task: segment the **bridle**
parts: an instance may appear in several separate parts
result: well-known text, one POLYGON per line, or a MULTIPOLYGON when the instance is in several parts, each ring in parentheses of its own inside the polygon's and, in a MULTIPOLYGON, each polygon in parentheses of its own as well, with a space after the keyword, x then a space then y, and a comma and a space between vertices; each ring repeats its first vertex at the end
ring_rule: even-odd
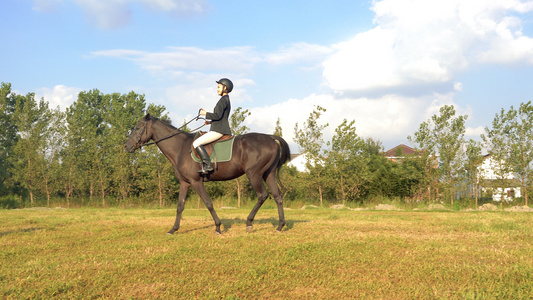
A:
MULTIPOLYGON (((178 128, 173 132, 168 135, 153 141, 147 142, 143 142, 141 141, 143 136, 146 132, 146 127, 149 121, 144 120, 141 120, 141 127, 136 127, 132 130, 130 130, 129 136, 131 136, 131 134, 137 130, 142 130, 140 134, 139 133, 139 137, 138 141, 134 144, 135 149, 138 149, 149 145, 156 144, 161 141, 168 139, 177 135, 184 132, 185 131, 181 130, 183 128, 193 121, 201 119, 200 114, 198 114, 198 115, 185 124, 178 128)), ((194 132, 205 126, 205 124, 193 130, 191 131, 194 132)), ((149 120, 152 122, 153 118, 149 120)))

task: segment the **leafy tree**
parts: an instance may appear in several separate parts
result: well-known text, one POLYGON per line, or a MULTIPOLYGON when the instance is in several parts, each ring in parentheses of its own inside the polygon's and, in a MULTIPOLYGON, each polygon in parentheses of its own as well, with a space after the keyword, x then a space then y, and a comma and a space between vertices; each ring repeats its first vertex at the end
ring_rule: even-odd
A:
MULTIPOLYGON (((173 192, 178 190, 178 184, 174 177, 173 167, 169 160, 163 155, 161 153, 156 145, 144 147, 139 153, 139 164, 137 171, 136 181, 144 197, 150 199, 156 198, 160 207, 163 207, 170 198, 173 192)), ((148 110, 152 116, 160 119, 165 122, 170 122, 167 114, 164 114, 165 108, 161 106, 150 104, 148 110)))
POLYGON ((505 188, 507 187, 512 169, 509 163, 509 157, 511 150, 511 146, 512 142, 510 141, 511 121, 514 113, 511 111, 507 112, 503 109, 501 109, 500 113, 496 114, 492 122, 492 128, 485 127, 485 134, 481 135, 484 145, 488 152, 491 160, 493 164, 492 168, 496 177, 497 178, 493 187, 494 188, 500 189, 501 197, 502 201, 504 198, 505 188))
POLYGON ((16 101, 16 96, 11 91, 11 84, 2 82, 0 88, 0 195, 1 195, 7 192, 4 185, 7 179, 11 177, 10 169, 12 171, 12 162, 9 158, 18 139, 17 132, 17 128, 14 120, 13 119, 13 115, 15 111, 16 101))
POLYGON ((78 94, 77 101, 72 104, 67 111, 66 119, 68 125, 69 137, 68 142, 72 151, 75 158, 72 162, 72 167, 77 176, 82 176, 82 180, 76 180, 76 187, 82 196, 88 192, 90 200, 93 198, 98 177, 105 176, 97 173, 103 170, 105 153, 102 144, 102 136, 104 128, 103 119, 106 108, 104 95, 96 89, 87 92, 83 91, 78 94))
POLYGON ((528 204, 528 188, 531 184, 533 177, 533 171, 532 167, 533 157, 533 107, 530 101, 526 103, 521 103, 519 109, 515 111, 512 106, 509 112, 511 117, 510 122, 509 141, 511 142, 510 147, 510 152, 509 163, 514 173, 520 182, 524 197, 526 207, 528 204))
POLYGON ((281 137, 283 136, 282 128, 280 122, 280 118, 278 117, 273 135, 275 135, 281 137))
POLYGON ((301 154, 307 154, 308 161, 306 162, 306 166, 310 172, 310 176, 309 180, 311 186, 315 186, 318 188, 320 204, 322 207, 323 203, 323 178, 322 178, 326 171, 324 167, 325 161, 325 156, 322 149, 323 143, 323 130, 330 124, 320 125, 318 122, 322 113, 326 112, 326 109, 319 106, 316 106, 304 123, 302 128, 299 128, 298 123, 296 123, 294 129, 295 137, 295 141, 298 146, 301 154))
POLYGON ((40 102, 35 101, 34 94, 30 93, 25 96, 18 95, 16 98, 16 107, 13 120, 16 122, 19 138, 13 150, 13 156, 11 156, 13 164, 13 175, 12 180, 24 187, 29 193, 31 205, 33 207, 35 193, 39 191, 39 186, 42 180, 40 177, 45 160, 44 153, 45 143, 47 136, 46 132, 50 123, 51 115, 48 105, 42 98, 40 102))
MULTIPOLYGON (((243 124, 245 120, 251 113, 247 109, 243 110, 242 107, 238 107, 232 114, 230 117, 230 128, 234 135, 241 135, 247 133, 249 130, 249 128, 243 124)), ((235 181, 237 185, 237 206, 240 207, 242 199, 243 183, 241 178, 237 178, 233 181, 235 181)))
MULTIPOLYGON (((106 170, 102 170, 99 174, 110 174, 100 179, 100 186, 102 198, 102 205, 105 205, 105 193, 120 197, 123 201, 129 197, 132 189, 136 185, 134 182, 136 171, 139 167, 139 161, 140 151, 133 153, 125 153, 124 146, 127 137, 126 133, 137 124, 138 121, 144 116, 146 109, 146 103, 143 95, 133 92, 126 94, 113 93, 109 97, 105 116, 103 121, 105 125, 103 133, 104 139, 104 148, 107 149, 106 170)), ((148 111, 155 116, 159 116, 162 108, 158 107, 148 107, 148 111)))
POLYGON ((463 163, 462 146, 464 143, 465 123, 467 115, 455 117, 455 110, 453 106, 445 105, 439 109, 439 113, 431 117, 431 119, 421 124, 418 131, 414 133, 414 137, 408 137, 411 141, 417 143, 419 148, 428 154, 426 160, 431 168, 431 157, 439 156, 438 165, 438 174, 448 192, 452 206, 453 204, 454 194, 456 185, 463 169, 463 163))
POLYGON ((246 118, 246 117, 250 116, 251 113, 246 109, 242 110, 244 109, 242 107, 238 107, 231 115, 229 120, 230 122, 230 126, 231 130, 234 135, 241 135, 247 133, 249 130, 249 128, 243 124, 246 118))
POLYGON ((471 192, 475 200, 475 206, 478 207, 479 189, 481 169, 482 164, 484 159, 481 152, 482 150, 480 143, 471 139, 466 143, 466 153, 465 168, 467 181, 472 187, 471 192))
POLYGON ((370 156, 365 151, 365 141, 358 136, 356 132, 355 121, 349 122, 345 119, 335 130, 335 134, 332 139, 331 146, 331 150, 327 151, 327 165, 332 168, 332 178, 335 183, 338 183, 339 187, 337 190, 344 205, 347 199, 354 200, 360 197, 362 186, 369 181, 370 176, 369 165, 370 156))
POLYGON ((43 159, 39 169, 39 176, 42 180, 40 186, 41 189, 46 196, 47 200, 47 206, 50 207, 50 200, 53 193, 57 192, 60 188, 59 176, 61 160, 60 156, 64 141, 64 137, 62 135, 64 123, 64 115, 58 107, 56 109, 50 110, 50 117, 48 126, 45 129, 44 136, 45 134, 44 147, 39 151, 41 151, 40 155, 43 159))

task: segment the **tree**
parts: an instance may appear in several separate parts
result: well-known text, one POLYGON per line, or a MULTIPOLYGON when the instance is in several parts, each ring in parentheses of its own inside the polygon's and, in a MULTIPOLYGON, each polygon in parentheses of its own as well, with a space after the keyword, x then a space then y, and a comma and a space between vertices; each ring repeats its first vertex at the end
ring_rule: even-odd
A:
MULTIPOLYGON (((137 169, 138 175, 136 180, 144 196, 149 199, 155 198, 158 199, 159 205, 161 207, 165 206, 166 200, 169 199, 172 190, 177 190, 177 183, 174 176, 173 166, 167 158, 163 155, 162 155, 157 146, 153 145, 142 148, 142 151, 137 151, 139 156, 138 161, 142 162, 137 169)), ((164 122, 170 122, 167 114, 164 114, 165 108, 161 106, 150 104, 148 110, 152 116, 158 118, 164 122)))
POLYGON ((493 165, 492 168, 496 177, 495 185, 492 187, 500 190, 501 198, 503 201, 505 190, 509 181, 511 172, 511 168, 509 162, 512 142, 510 140, 511 123, 510 120, 513 119, 513 111, 507 112, 503 109, 501 109, 500 113, 496 114, 492 122, 492 128, 485 127, 485 134, 481 135, 484 145, 488 152, 493 165))
MULTIPOLYGON (((106 162, 99 174, 108 174, 107 177, 102 177, 99 181, 102 199, 102 205, 105 206, 105 194, 113 195, 124 200, 130 196, 130 192, 135 185, 134 180, 134 175, 139 166, 138 164, 140 152, 132 153, 127 153, 124 150, 124 144, 127 139, 126 133, 135 126, 141 117, 145 115, 146 105, 144 95, 140 95, 134 92, 130 92, 126 94, 113 93, 108 97, 106 113, 104 117, 103 146, 106 150, 106 162)), ((164 108, 147 107, 154 116, 159 116, 159 110, 164 110, 164 108)))
POLYGON ((521 187, 524 197, 526 207, 528 204, 528 188, 530 185, 533 178, 533 171, 532 167, 533 157, 533 107, 530 101, 526 103, 521 103, 519 108, 516 112, 511 106, 510 112, 510 129, 509 133, 510 149, 509 163, 513 172, 520 181, 521 187))
MULTIPOLYGON (((463 169, 463 158, 462 147, 464 143, 465 123, 467 115, 455 117, 455 110, 453 106, 445 105, 439 109, 439 113, 432 116, 430 120, 422 123, 415 134, 414 138, 408 137, 411 141, 417 143, 419 148, 426 152, 429 156, 426 158, 436 157, 438 153, 438 171, 439 179, 442 180, 450 198, 450 202, 452 206, 455 192, 455 187, 463 169)), ((430 159, 427 163, 431 164, 430 159)))
POLYGON ((466 143, 466 148, 465 155, 466 153, 465 168, 467 181, 472 188, 471 191, 472 194, 475 199, 475 207, 478 207, 479 189, 481 169, 482 164, 484 159, 481 153, 482 149, 480 143, 471 139, 466 143))
POLYGON ((322 176, 325 172, 324 166, 325 162, 325 157, 322 150, 323 143, 323 130, 330 124, 320 125, 318 122, 322 113, 326 112, 326 109, 319 106, 316 106, 304 123, 302 128, 299 128, 298 123, 296 123, 294 129, 295 137, 295 141, 299 147, 300 153, 306 154, 308 158, 306 165, 310 173, 309 182, 318 187, 320 204, 323 205, 323 183, 322 176))
MULTIPOLYGON (((243 110, 242 107, 238 107, 233 113, 230 117, 230 128, 234 135, 241 135, 247 133, 249 130, 249 128, 243 124, 245 120, 251 113, 247 109, 243 110)), ((243 187, 243 185, 240 178, 236 178, 235 181, 237 185, 237 206, 240 207, 243 187)))
POLYGON ((280 136, 278 137, 283 137, 282 127, 281 127, 280 123, 280 119, 279 116, 276 122, 276 125, 273 135, 280 136))
POLYGON ((331 144, 331 150, 327 151, 327 165, 332 168, 332 179, 339 184, 338 193, 344 205, 348 198, 354 200, 360 196, 362 186, 369 180, 369 172, 368 165, 370 156, 365 155, 365 141, 358 136, 354 125, 355 121, 349 122, 345 119, 335 130, 335 134, 332 139, 331 144))
POLYGON ((66 146, 64 149, 64 168, 62 174, 65 185, 65 192, 67 196, 67 206, 70 206, 70 196, 75 189, 82 195, 88 194, 92 201, 98 180, 106 175, 98 172, 104 172, 106 167, 105 162, 106 153, 103 144, 103 134, 106 125, 102 122, 108 108, 106 104, 107 99, 100 91, 94 89, 88 92, 83 91, 78 94, 77 101, 72 104, 66 111, 67 132, 66 141, 66 146))
POLYGON ((14 120, 13 119, 13 115, 15 111, 16 101, 16 96, 11 91, 11 84, 2 82, 0 88, 0 195, 1 195, 7 192, 4 184, 11 175, 10 170, 12 170, 12 162, 9 158, 18 139, 17 132, 17 128, 14 120))
POLYGON ((47 130, 49 126, 51 115, 48 105, 42 98, 40 102, 35 101, 34 94, 30 93, 25 96, 18 95, 16 98, 16 107, 13 120, 16 122, 19 138, 13 150, 13 156, 11 156, 13 164, 13 176, 12 180, 24 187, 29 192, 31 206, 34 207, 34 199, 35 193, 39 191, 39 186, 42 181, 40 177, 45 160, 44 154, 45 142, 47 138, 47 130))

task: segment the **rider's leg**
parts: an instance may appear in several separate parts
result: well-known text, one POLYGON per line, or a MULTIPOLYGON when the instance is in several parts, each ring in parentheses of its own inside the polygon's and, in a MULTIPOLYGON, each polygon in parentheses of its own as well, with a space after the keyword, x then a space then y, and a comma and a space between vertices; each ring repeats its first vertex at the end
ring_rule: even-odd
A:
POLYGON ((200 137, 193 142, 193 146, 199 154, 202 161, 202 169, 197 172, 204 174, 208 174, 213 171, 213 168, 209 157, 203 145, 204 145, 217 140, 223 136, 223 135, 217 132, 210 131, 200 137))

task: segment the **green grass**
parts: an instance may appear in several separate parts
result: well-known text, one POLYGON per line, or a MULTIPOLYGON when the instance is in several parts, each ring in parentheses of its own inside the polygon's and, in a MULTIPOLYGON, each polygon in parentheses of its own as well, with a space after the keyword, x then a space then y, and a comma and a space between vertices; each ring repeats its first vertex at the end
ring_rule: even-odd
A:
POLYGON ((185 209, 181 230, 171 237, 165 234, 174 222, 175 209, 71 209, 27 210, 0 210, 0 298, 14 299, 39 298, 90 298, 165 299, 173 298, 230 299, 337 299, 341 298, 428 299, 480 299, 497 298, 530 299, 533 286, 533 215, 526 213, 492 212, 360 211, 322 209, 302 210, 286 210, 287 228, 283 233, 276 233, 277 213, 275 209, 260 209, 252 233, 246 233, 245 219, 250 209, 217 210, 223 222, 223 235, 214 235, 214 224, 207 210, 185 209))

